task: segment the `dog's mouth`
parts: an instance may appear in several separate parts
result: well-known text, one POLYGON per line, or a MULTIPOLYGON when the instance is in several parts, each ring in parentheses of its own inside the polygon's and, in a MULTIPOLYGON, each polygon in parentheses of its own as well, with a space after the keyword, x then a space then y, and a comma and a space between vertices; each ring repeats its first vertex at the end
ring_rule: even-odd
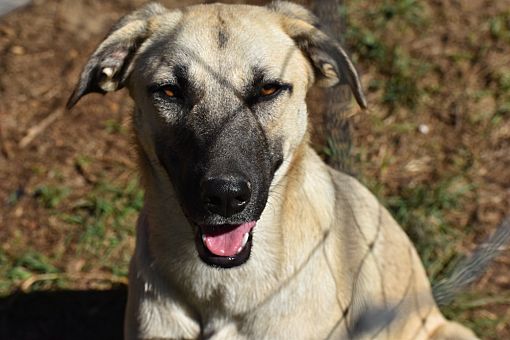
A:
POLYGON ((214 225, 199 225, 196 237, 196 245, 200 258, 206 263, 210 265, 225 268, 230 268, 244 264, 249 258, 251 253, 252 239, 252 231, 256 224, 255 220, 238 224, 214 225))

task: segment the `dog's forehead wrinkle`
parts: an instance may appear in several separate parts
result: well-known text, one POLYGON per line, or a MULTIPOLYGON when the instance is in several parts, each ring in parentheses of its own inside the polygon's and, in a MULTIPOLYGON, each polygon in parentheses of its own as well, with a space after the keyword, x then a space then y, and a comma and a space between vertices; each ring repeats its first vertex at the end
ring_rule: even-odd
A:
POLYGON ((293 41, 281 28, 276 22, 258 20, 255 14, 249 12, 245 13, 234 12, 228 7, 221 7, 214 15, 209 12, 205 13, 197 13, 192 17, 185 16, 183 28, 176 39, 179 45, 186 46, 200 55, 203 61, 212 64, 219 62, 224 66, 234 61, 248 63, 258 63, 262 59, 271 60, 277 65, 287 57, 281 53, 281 48, 286 49, 295 45, 293 41), (224 50, 218 49, 218 43, 219 31, 224 38, 228 33, 229 48, 224 50), (203 23, 197 27, 197 22, 203 23))
POLYGON ((224 19, 221 12, 218 12, 218 47, 221 49, 225 48, 227 44, 229 39, 229 35, 228 28, 224 19))
POLYGON ((223 6, 217 6, 218 10, 213 13, 209 11, 202 12, 195 10, 189 10, 184 12, 178 23, 171 27, 163 26, 162 31, 156 33, 142 60, 148 60, 142 67, 145 75, 150 74, 154 83, 161 83, 167 79, 174 80, 169 68, 176 63, 186 62, 189 70, 188 76, 193 78, 195 84, 199 84, 212 90, 215 84, 221 85, 219 91, 231 92, 241 98, 242 91, 254 83, 253 78, 254 73, 253 68, 259 68, 263 70, 261 79, 288 81, 293 75, 292 70, 296 68, 295 58, 297 48, 291 39, 280 29, 274 29, 270 23, 264 24, 257 21, 246 21, 245 15, 234 12, 225 11, 223 6), (219 43, 223 44, 228 37, 228 48, 218 48, 219 43), (198 26, 197 22, 205 23, 198 26), (281 53, 282 48, 286 53, 281 53))

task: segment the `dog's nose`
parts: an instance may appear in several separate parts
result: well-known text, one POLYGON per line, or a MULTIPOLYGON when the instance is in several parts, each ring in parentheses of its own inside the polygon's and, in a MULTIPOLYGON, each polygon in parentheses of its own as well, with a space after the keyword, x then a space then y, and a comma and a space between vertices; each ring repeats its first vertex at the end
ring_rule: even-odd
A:
POLYGON ((227 177, 206 178, 202 183, 202 199, 205 206, 210 212, 218 214, 224 217, 229 217, 240 212, 245 208, 249 201, 251 196, 251 184, 241 176, 229 176, 227 177))

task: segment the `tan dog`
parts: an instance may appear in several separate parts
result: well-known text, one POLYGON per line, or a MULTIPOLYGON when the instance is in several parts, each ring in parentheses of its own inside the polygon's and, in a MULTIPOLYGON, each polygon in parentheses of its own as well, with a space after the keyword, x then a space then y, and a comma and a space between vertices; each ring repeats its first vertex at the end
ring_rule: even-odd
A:
POLYGON ((134 123, 145 189, 145 206, 138 222, 136 251, 131 263, 129 293, 125 324, 126 339, 185 338, 246 339, 474 339, 473 333, 460 325, 445 320, 434 302, 427 277, 415 250, 403 231, 369 191, 353 178, 327 167, 308 144, 306 94, 311 85, 332 86, 340 82, 349 84, 359 105, 367 107, 356 71, 342 48, 321 31, 313 15, 303 8, 290 3, 280 2, 264 7, 237 5, 201 5, 170 11, 157 4, 151 4, 120 20, 89 60, 68 105, 72 106, 86 93, 114 91, 126 85, 135 102, 134 123))

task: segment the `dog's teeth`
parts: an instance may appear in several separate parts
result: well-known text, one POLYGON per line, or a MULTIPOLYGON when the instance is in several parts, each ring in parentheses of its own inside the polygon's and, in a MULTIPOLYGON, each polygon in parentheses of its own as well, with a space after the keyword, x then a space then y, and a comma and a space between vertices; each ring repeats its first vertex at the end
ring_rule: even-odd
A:
POLYGON ((247 243, 249 237, 249 233, 245 233, 243 237, 243 242, 241 248, 243 248, 247 243))
POLYGON ((243 250, 243 246, 239 247, 239 248, 236 253, 237 254, 238 254, 243 250))
POLYGON ((203 233, 202 235, 202 240, 205 244, 206 240, 206 237, 203 233))

